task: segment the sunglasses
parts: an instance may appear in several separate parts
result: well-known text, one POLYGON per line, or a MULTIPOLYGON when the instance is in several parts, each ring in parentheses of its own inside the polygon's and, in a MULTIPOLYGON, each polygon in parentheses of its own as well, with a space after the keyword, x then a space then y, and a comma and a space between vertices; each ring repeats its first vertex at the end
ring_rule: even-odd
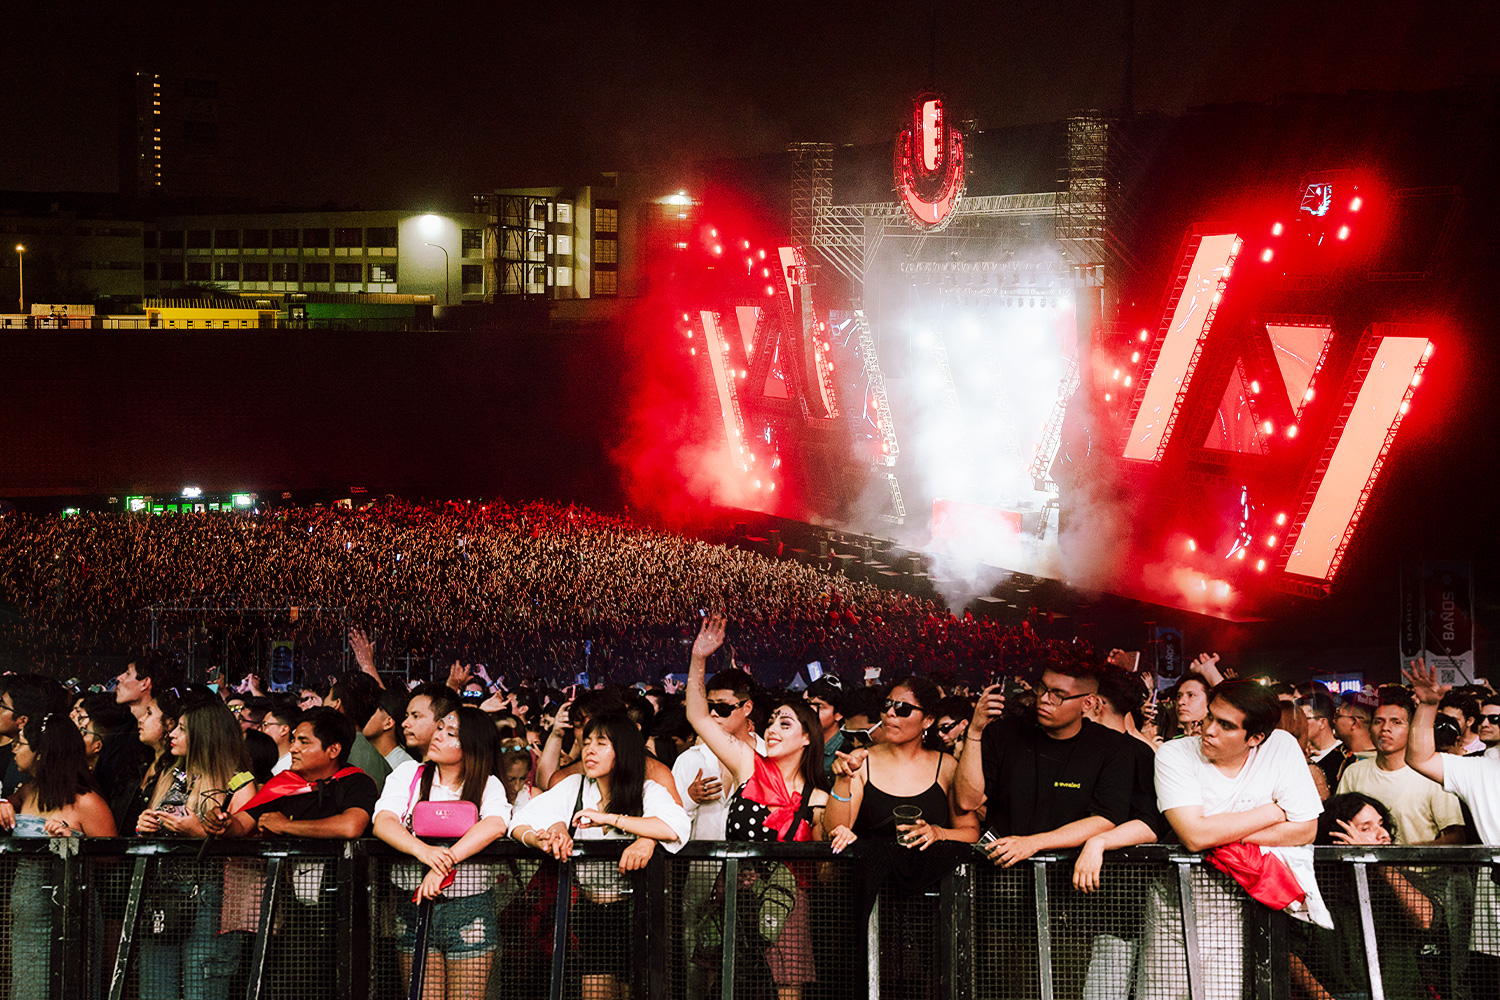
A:
POLYGON ((919 710, 918 706, 910 703, 889 699, 884 702, 883 710, 894 713, 899 718, 906 718, 910 716, 915 712, 919 710))
POLYGON ((710 702, 708 707, 710 712, 714 715, 721 718, 727 718, 736 710, 744 704, 743 702, 710 702))
POLYGON ((954 719, 945 724, 940 724, 936 726, 937 730, 940 734, 946 736, 966 720, 960 719, 954 719))
POLYGON ((1500 714, 1481 714, 1479 717, 1481 721, 1493 725, 1500 725, 1500 714))

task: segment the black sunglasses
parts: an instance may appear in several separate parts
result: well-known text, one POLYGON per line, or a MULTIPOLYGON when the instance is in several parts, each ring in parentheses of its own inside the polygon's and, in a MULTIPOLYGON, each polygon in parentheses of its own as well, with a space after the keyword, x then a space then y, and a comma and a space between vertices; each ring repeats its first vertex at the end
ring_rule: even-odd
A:
POLYGON ((1479 717, 1482 722, 1486 722, 1492 725, 1500 725, 1500 714, 1481 714, 1479 717))
POLYGON ((909 703, 891 699, 887 699, 884 703, 884 710, 892 712, 899 718, 906 718, 910 716, 915 712, 919 710, 919 706, 909 703))
POLYGON ((940 724, 936 726, 937 730, 940 734, 945 736, 967 720, 959 719, 954 719, 945 724, 940 724))
POLYGON ((729 703, 725 702, 710 702, 708 707, 710 712, 714 715, 721 718, 727 718, 744 703, 742 702, 729 703))

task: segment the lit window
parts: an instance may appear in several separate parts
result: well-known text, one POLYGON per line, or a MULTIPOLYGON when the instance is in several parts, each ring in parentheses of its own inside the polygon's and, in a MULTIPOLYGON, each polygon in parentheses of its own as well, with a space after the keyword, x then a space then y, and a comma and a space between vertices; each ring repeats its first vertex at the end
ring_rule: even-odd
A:
POLYGON ((617 273, 612 271, 599 271, 595 273, 593 291, 595 295, 604 296, 612 296, 617 294, 617 273))

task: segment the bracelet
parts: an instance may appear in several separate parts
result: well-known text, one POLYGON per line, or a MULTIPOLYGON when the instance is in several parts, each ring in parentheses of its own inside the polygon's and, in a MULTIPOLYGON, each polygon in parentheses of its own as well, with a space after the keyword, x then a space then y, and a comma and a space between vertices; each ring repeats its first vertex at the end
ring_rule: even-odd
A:
POLYGON ((535 829, 529 829, 520 837, 520 842, 525 846, 539 846, 540 842, 540 838, 535 829), (537 845, 530 845, 525 841, 525 837, 528 833, 537 837, 537 845))
POLYGON ((834 799, 841 802, 848 802, 852 801, 852 796, 841 796, 831 790, 829 792, 829 796, 834 799))
POLYGON ((965 741, 971 741, 982 742, 982 733, 980 736, 966 735, 965 737, 965 741))

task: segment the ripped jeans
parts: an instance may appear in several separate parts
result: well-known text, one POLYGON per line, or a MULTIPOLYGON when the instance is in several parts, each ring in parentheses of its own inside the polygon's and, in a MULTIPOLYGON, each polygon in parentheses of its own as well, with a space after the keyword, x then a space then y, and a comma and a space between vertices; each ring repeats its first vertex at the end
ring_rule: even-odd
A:
MULTIPOLYGON (((427 950, 452 958, 472 957, 494 951, 497 942, 496 913, 493 894, 487 891, 470 895, 441 898, 433 906, 427 941, 427 950)), ((397 902, 397 948, 404 954, 411 954, 415 947, 418 906, 405 896, 397 902)))

